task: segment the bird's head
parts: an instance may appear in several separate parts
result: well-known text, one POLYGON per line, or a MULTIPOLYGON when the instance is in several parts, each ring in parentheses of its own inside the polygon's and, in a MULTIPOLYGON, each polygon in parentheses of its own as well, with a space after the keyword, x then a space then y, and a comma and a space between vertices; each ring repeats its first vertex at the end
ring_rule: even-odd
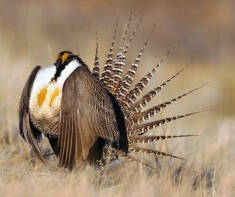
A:
POLYGON ((58 52, 55 64, 56 67, 63 66, 64 66, 70 63, 72 60, 77 59, 78 59, 78 56, 73 54, 72 52, 68 51, 63 51, 59 53, 58 52))
MULTIPOLYGON (((59 76, 60 78, 61 73, 68 68, 68 70, 70 70, 79 66, 85 65, 80 58, 76 55, 69 51, 63 51, 59 53, 58 54, 56 60, 57 61, 53 64, 56 66, 56 71, 54 77, 50 80, 52 81, 56 81, 59 76)), ((67 73, 66 70, 65 73, 67 73)))

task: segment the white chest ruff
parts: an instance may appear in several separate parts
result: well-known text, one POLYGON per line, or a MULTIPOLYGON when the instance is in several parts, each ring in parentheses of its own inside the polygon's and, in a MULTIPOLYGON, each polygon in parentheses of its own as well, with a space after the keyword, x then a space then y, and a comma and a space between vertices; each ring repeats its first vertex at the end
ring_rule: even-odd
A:
POLYGON ((39 120, 53 120, 54 118, 58 118, 60 111, 62 95, 63 85, 66 80, 75 69, 82 65, 76 60, 74 60, 69 63, 61 73, 56 82, 51 82, 51 80, 55 74, 56 72, 56 67, 53 65, 39 70, 36 76, 32 87, 31 92, 29 103, 29 108, 30 112, 34 117, 35 118, 39 120))

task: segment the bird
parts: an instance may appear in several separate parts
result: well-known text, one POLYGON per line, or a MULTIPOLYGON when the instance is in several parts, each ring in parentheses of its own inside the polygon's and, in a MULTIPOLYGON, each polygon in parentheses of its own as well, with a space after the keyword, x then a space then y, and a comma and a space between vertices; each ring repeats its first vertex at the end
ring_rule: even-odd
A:
POLYGON ((174 98, 147 109, 144 109, 150 101, 175 78, 182 73, 187 67, 180 70, 161 84, 152 89, 144 95, 141 95, 160 66, 176 48, 175 46, 171 48, 163 58, 145 75, 134 85, 133 82, 143 54, 148 43, 148 38, 140 50, 132 64, 128 65, 127 60, 130 45, 139 27, 143 17, 138 21, 136 27, 131 31, 130 26, 132 19, 132 15, 130 15, 118 49, 116 54, 114 54, 114 47, 116 43, 118 21, 116 23, 113 36, 106 60, 101 71, 101 66, 99 62, 99 46, 97 41, 96 45, 94 65, 91 70, 79 55, 74 54, 70 51, 63 51, 58 54, 54 64, 46 67, 36 66, 31 72, 23 88, 19 104, 19 130, 22 137, 29 145, 32 151, 40 161, 47 165, 48 162, 43 155, 40 146, 42 136, 47 137, 54 153, 58 159, 58 166, 72 170, 80 161, 86 161, 94 165, 99 165, 100 161, 105 164, 107 155, 110 149, 112 153, 112 161, 122 157, 132 161, 141 162, 148 167, 152 167, 147 163, 140 161, 130 153, 144 153, 148 155, 164 156, 182 159, 182 158, 168 153, 152 149, 137 146, 138 143, 149 143, 174 138, 196 136, 194 135, 147 135, 149 131, 167 123, 173 121, 200 113, 200 111, 173 116, 151 121, 148 120, 173 103, 203 87, 205 84, 199 86, 174 98))

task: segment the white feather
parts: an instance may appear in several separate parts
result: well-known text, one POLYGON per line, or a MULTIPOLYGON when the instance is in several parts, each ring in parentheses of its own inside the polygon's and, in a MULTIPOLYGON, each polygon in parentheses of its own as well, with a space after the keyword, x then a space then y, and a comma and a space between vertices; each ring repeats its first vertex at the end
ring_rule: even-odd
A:
POLYGON ((54 76, 56 72, 56 66, 54 65, 40 69, 37 74, 34 81, 30 97, 30 109, 31 113, 37 114, 39 116, 49 117, 53 116, 53 114, 57 113, 60 108, 62 93, 63 86, 65 81, 77 67, 82 66, 77 60, 73 60, 67 65, 66 66, 62 71, 56 82, 51 82, 51 80, 54 76), (47 91, 46 96, 42 104, 42 106, 38 106, 38 95, 43 88, 44 88, 47 87, 47 91), (59 94, 55 99, 52 106, 50 105, 50 101, 54 92, 54 91, 59 88, 59 94))
POLYGON ((55 65, 51 65, 53 66, 50 66, 43 68, 40 69, 37 74, 34 81, 31 93, 31 95, 33 95, 44 87, 48 85, 54 75, 56 71, 56 69, 55 65))
POLYGON ((77 60, 74 60, 72 61, 66 66, 64 70, 62 70, 61 75, 58 79, 57 82, 59 86, 63 87, 63 85, 65 81, 76 68, 82 66, 77 60))

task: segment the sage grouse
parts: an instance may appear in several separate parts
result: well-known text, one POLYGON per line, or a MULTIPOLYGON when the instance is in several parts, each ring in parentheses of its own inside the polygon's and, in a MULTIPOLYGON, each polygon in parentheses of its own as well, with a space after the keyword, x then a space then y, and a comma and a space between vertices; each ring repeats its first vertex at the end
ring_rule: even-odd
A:
POLYGON ((168 101, 161 103, 144 111, 145 106, 172 80, 183 72, 184 68, 172 76, 164 82, 141 97, 140 95, 151 79, 159 66, 174 50, 174 46, 159 63, 153 66, 152 70, 141 78, 135 85, 132 84, 143 53, 148 42, 148 40, 144 43, 133 63, 129 65, 126 63, 129 45, 132 41, 139 26, 141 19, 133 31, 130 30, 131 16, 122 38, 120 46, 116 55, 114 57, 114 48, 116 36, 117 24, 105 64, 101 73, 100 68, 98 54, 98 41, 96 46, 95 61, 92 73, 81 58, 69 51, 64 51, 59 54, 56 61, 53 65, 43 68, 36 66, 32 71, 26 83, 21 96, 19 108, 19 128, 21 136, 28 142, 32 151, 43 163, 48 164, 42 153, 39 145, 42 135, 47 137, 53 150, 59 161, 58 166, 71 169, 78 163, 84 160, 94 164, 98 164, 100 160, 104 160, 107 146, 113 150, 115 159, 120 156, 133 161, 139 161, 129 153, 138 152, 180 158, 170 154, 156 150, 137 147, 136 143, 148 143, 160 140, 179 137, 186 137, 192 135, 175 135, 171 136, 159 135, 144 135, 149 131, 159 126, 178 119, 193 115, 199 112, 185 114, 153 121, 145 122, 165 108, 180 99, 202 87, 203 85, 196 88, 168 101))

